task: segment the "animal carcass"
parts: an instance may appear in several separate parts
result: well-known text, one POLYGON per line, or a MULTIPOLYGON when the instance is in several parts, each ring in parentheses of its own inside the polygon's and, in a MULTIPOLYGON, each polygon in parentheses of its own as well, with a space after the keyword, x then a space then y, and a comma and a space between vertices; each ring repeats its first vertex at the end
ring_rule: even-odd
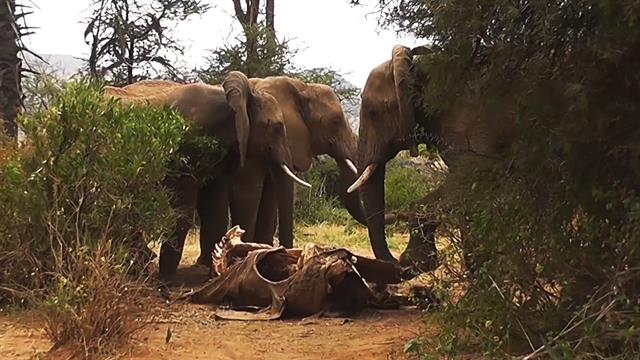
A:
POLYGON ((191 302, 214 304, 219 305, 216 316, 226 319, 249 320, 266 320, 279 318, 284 315, 297 316, 308 316, 321 313, 344 314, 352 313, 367 306, 384 307, 391 305, 385 296, 374 291, 370 284, 382 285, 399 283, 401 279, 401 268, 395 263, 358 256, 343 248, 326 248, 308 243, 303 249, 288 249, 260 244, 241 242, 243 231, 237 226, 227 232, 214 251, 214 267, 218 277, 191 295, 191 302), (222 309, 221 305, 230 305, 230 309, 222 309))

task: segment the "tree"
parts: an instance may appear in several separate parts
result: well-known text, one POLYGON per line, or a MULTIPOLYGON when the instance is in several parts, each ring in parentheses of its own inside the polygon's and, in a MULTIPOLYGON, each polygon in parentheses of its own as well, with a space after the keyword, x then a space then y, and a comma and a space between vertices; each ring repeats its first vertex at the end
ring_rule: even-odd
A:
MULTIPOLYGON (((378 0, 382 24, 416 36, 429 44, 430 51, 414 60, 414 89, 418 105, 432 118, 462 104, 473 104, 473 121, 490 121, 513 126, 517 134, 484 169, 460 166, 454 176, 457 183, 447 200, 449 212, 442 215, 448 222, 464 226, 465 240, 478 245, 470 249, 474 257, 485 259, 465 299, 449 309, 440 341, 452 342, 464 327, 473 338, 485 339, 480 347, 500 353, 520 341, 535 350, 530 358, 558 355, 562 357, 634 358, 638 356, 637 332, 633 341, 627 340, 628 329, 638 327, 638 303, 620 299, 639 299, 640 250, 640 128, 637 123, 640 116, 640 2, 636 0, 562 0, 477 1, 459 0, 378 0)), ((428 126, 429 117, 419 120, 428 126)))
POLYGON ((243 36, 236 38, 236 43, 226 44, 214 50, 207 56, 205 66, 195 71, 200 79, 206 83, 219 84, 229 71, 235 70, 243 72, 249 77, 262 77, 285 74, 292 67, 291 58, 296 55, 297 50, 291 48, 287 40, 280 41, 275 38, 275 34, 267 28, 259 26, 253 26, 246 29, 243 36))
POLYGON ((357 102, 359 97, 360 90, 349 82, 337 71, 333 69, 324 67, 316 67, 318 68, 304 69, 290 72, 289 75, 297 77, 308 83, 315 83, 327 85, 333 88, 340 99, 343 103, 350 103, 357 102))
POLYGON ((291 65, 291 58, 298 52, 289 46, 288 40, 279 40, 276 35, 274 23, 275 11, 274 0, 267 0, 263 12, 260 0, 246 0, 244 8, 240 0, 232 0, 234 9, 234 16, 242 27, 242 35, 235 38, 235 43, 226 44, 214 50, 207 58, 206 66, 195 71, 203 81, 210 83, 220 83, 229 71, 236 70, 243 72, 249 77, 262 77, 284 74, 291 65), (259 16, 263 14, 263 19, 259 16))
POLYGON ((0 0, 0 118, 2 118, 4 125, 4 129, 9 136, 16 138, 18 133, 18 128, 16 123, 16 119, 21 105, 21 88, 20 84, 21 74, 21 61, 17 54, 20 50, 19 41, 21 34, 21 28, 18 24, 18 19, 25 15, 16 13, 16 4, 15 0, 0 0))
POLYGON ((299 78, 307 82, 319 83, 328 85, 335 89, 341 100, 346 104, 352 104, 357 103, 358 89, 348 82, 335 70, 321 67, 310 69, 300 69, 295 67, 291 60, 296 54, 298 50, 291 47, 288 40, 281 40, 277 38, 274 22, 275 10, 274 0, 267 0, 262 13, 261 0, 246 0, 244 8, 239 0, 232 0, 236 19, 242 26, 243 34, 235 39, 238 43, 232 44, 227 44, 213 51, 207 58, 206 66, 196 70, 197 75, 205 82, 215 84, 221 83, 226 74, 232 70, 238 70, 250 77, 263 77, 279 75, 286 75, 299 78), (259 18, 264 13, 264 19, 259 18))
POLYGON ((148 77, 150 71, 154 66, 172 72, 176 71, 167 55, 171 53, 183 54, 183 49, 171 35, 171 24, 184 20, 190 16, 206 12, 210 8, 199 0, 93 0, 94 11, 88 22, 85 32, 85 38, 90 47, 90 55, 88 61, 88 70, 93 77, 105 78, 116 84, 130 84, 142 78, 148 77))

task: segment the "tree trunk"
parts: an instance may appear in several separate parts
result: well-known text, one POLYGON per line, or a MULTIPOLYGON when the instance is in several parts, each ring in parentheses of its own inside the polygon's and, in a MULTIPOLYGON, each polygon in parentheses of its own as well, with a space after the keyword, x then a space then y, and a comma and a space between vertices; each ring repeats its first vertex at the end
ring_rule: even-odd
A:
POLYGON ((130 42, 128 52, 128 60, 126 65, 127 67, 127 84, 133 84, 134 80, 133 75, 133 70, 135 58, 135 43, 134 39, 130 39, 130 42))
POLYGON ((18 130, 16 122, 16 118, 21 106, 21 92, 20 77, 21 61, 18 57, 18 43, 19 35, 17 32, 18 27, 15 16, 15 0, 0 0, 0 117, 3 121, 4 128, 8 135, 17 139, 18 130))
MULTIPOLYGON (((246 61, 247 65, 246 74, 249 78, 254 76, 254 72, 250 64, 257 62, 256 40, 257 34, 255 33, 260 7, 260 0, 245 0, 246 10, 243 10, 241 5, 240 0, 231 0, 233 1, 236 17, 241 24, 245 33, 247 52, 247 56, 246 61)), ((268 2, 266 6, 270 6, 268 2)))
POLYGON ((246 25, 252 26, 256 26, 259 13, 260 5, 260 0, 251 0, 249 1, 248 2, 248 7, 247 12, 248 24, 246 25))
POLYGON ((274 34, 275 32, 274 19, 274 9, 275 11, 274 5, 274 1, 276 0, 266 0, 266 25, 274 34))

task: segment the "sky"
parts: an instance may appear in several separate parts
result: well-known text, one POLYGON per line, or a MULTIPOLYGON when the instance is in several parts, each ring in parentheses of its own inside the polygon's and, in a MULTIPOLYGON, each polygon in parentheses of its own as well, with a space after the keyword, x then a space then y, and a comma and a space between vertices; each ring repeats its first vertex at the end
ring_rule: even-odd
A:
MULTIPOLYGON (((348 4, 348 0, 275 0, 275 25, 278 36, 290 39, 294 47, 301 49, 294 59, 294 64, 301 67, 330 67, 340 72, 353 84, 362 88, 371 69, 390 58, 392 47, 396 44, 411 46, 418 44, 415 40, 378 27, 377 14, 372 13, 372 5, 355 7, 348 4)), ((30 0, 34 7, 34 13, 27 17, 28 24, 37 28, 36 33, 24 41, 35 53, 72 55, 86 58, 89 48, 83 38, 86 18, 90 15, 89 0, 30 0)), ((232 0, 204 0, 212 5, 211 9, 203 16, 195 16, 179 24, 175 30, 176 37, 185 48, 185 62, 191 67, 202 64, 208 51, 235 39, 241 28, 233 16, 232 0)))

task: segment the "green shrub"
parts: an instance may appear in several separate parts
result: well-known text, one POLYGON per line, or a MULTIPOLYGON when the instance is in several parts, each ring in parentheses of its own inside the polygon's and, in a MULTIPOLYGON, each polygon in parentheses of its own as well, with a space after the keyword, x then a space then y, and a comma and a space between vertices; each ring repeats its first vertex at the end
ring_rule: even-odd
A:
POLYGON ((338 197, 338 182, 339 170, 334 160, 327 157, 320 157, 320 159, 314 162, 312 167, 309 171, 305 173, 304 178, 312 185, 311 189, 301 187, 297 187, 295 206, 295 215, 296 221, 307 224, 318 224, 324 222, 338 224, 346 224, 353 220, 347 211, 342 205, 338 197))
MULTIPOLYGON (((304 174, 304 179, 312 184, 312 189, 297 187, 295 210, 296 220, 308 224, 318 224, 324 222, 336 224, 351 224, 355 222, 341 203, 338 196, 340 189, 338 167, 334 160, 324 155, 314 162, 312 168, 304 174)), ((434 186, 433 182, 417 170, 403 163, 406 157, 402 155, 401 159, 395 159, 389 162, 385 181, 385 199, 388 212, 407 212, 416 200, 426 195, 434 186)))
POLYGON ((415 201, 425 196, 429 191, 431 187, 425 176, 415 169, 411 167, 404 166, 396 161, 390 161, 386 171, 385 182, 385 195, 386 211, 391 212, 408 211, 415 201))
POLYGON ((459 301, 448 305, 442 315, 442 330, 432 347, 444 353, 455 353, 466 342, 489 357, 531 356, 526 358, 603 358, 636 359, 640 353, 640 191, 640 126, 639 80, 640 76, 640 8, 637 0, 603 1, 507 1, 483 2, 428 0, 382 1, 385 21, 430 42, 433 52, 418 59, 414 70, 429 77, 427 86, 417 78, 417 96, 425 112, 437 116, 450 105, 473 104, 477 122, 508 132, 512 123, 516 133, 497 156, 486 157, 473 154, 462 160, 448 181, 444 208, 428 210, 439 214, 447 229, 461 229, 465 236, 455 242, 464 251, 471 274, 468 293, 459 301))
POLYGON ((207 165, 214 164, 224 155, 214 140, 195 137, 181 116, 169 109, 121 106, 114 100, 105 100, 99 85, 83 83, 69 83, 54 99, 47 109, 22 118, 20 123, 27 139, 20 147, 4 138, 0 153, 0 262, 0 301, 44 303, 47 322, 46 330, 56 345, 75 344, 85 356, 90 353, 117 350, 121 344, 129 339, 136 326, 134 300, 145 287, 138 281, 143 278, 142 268, 151 255, 147 243, 164 240, 175 225, 175 216, 170 204, 170 195, 162 184, 169 170, 206 174, 200 167, 201 160, 189 157, 194 154, 204 155, 207 165))

